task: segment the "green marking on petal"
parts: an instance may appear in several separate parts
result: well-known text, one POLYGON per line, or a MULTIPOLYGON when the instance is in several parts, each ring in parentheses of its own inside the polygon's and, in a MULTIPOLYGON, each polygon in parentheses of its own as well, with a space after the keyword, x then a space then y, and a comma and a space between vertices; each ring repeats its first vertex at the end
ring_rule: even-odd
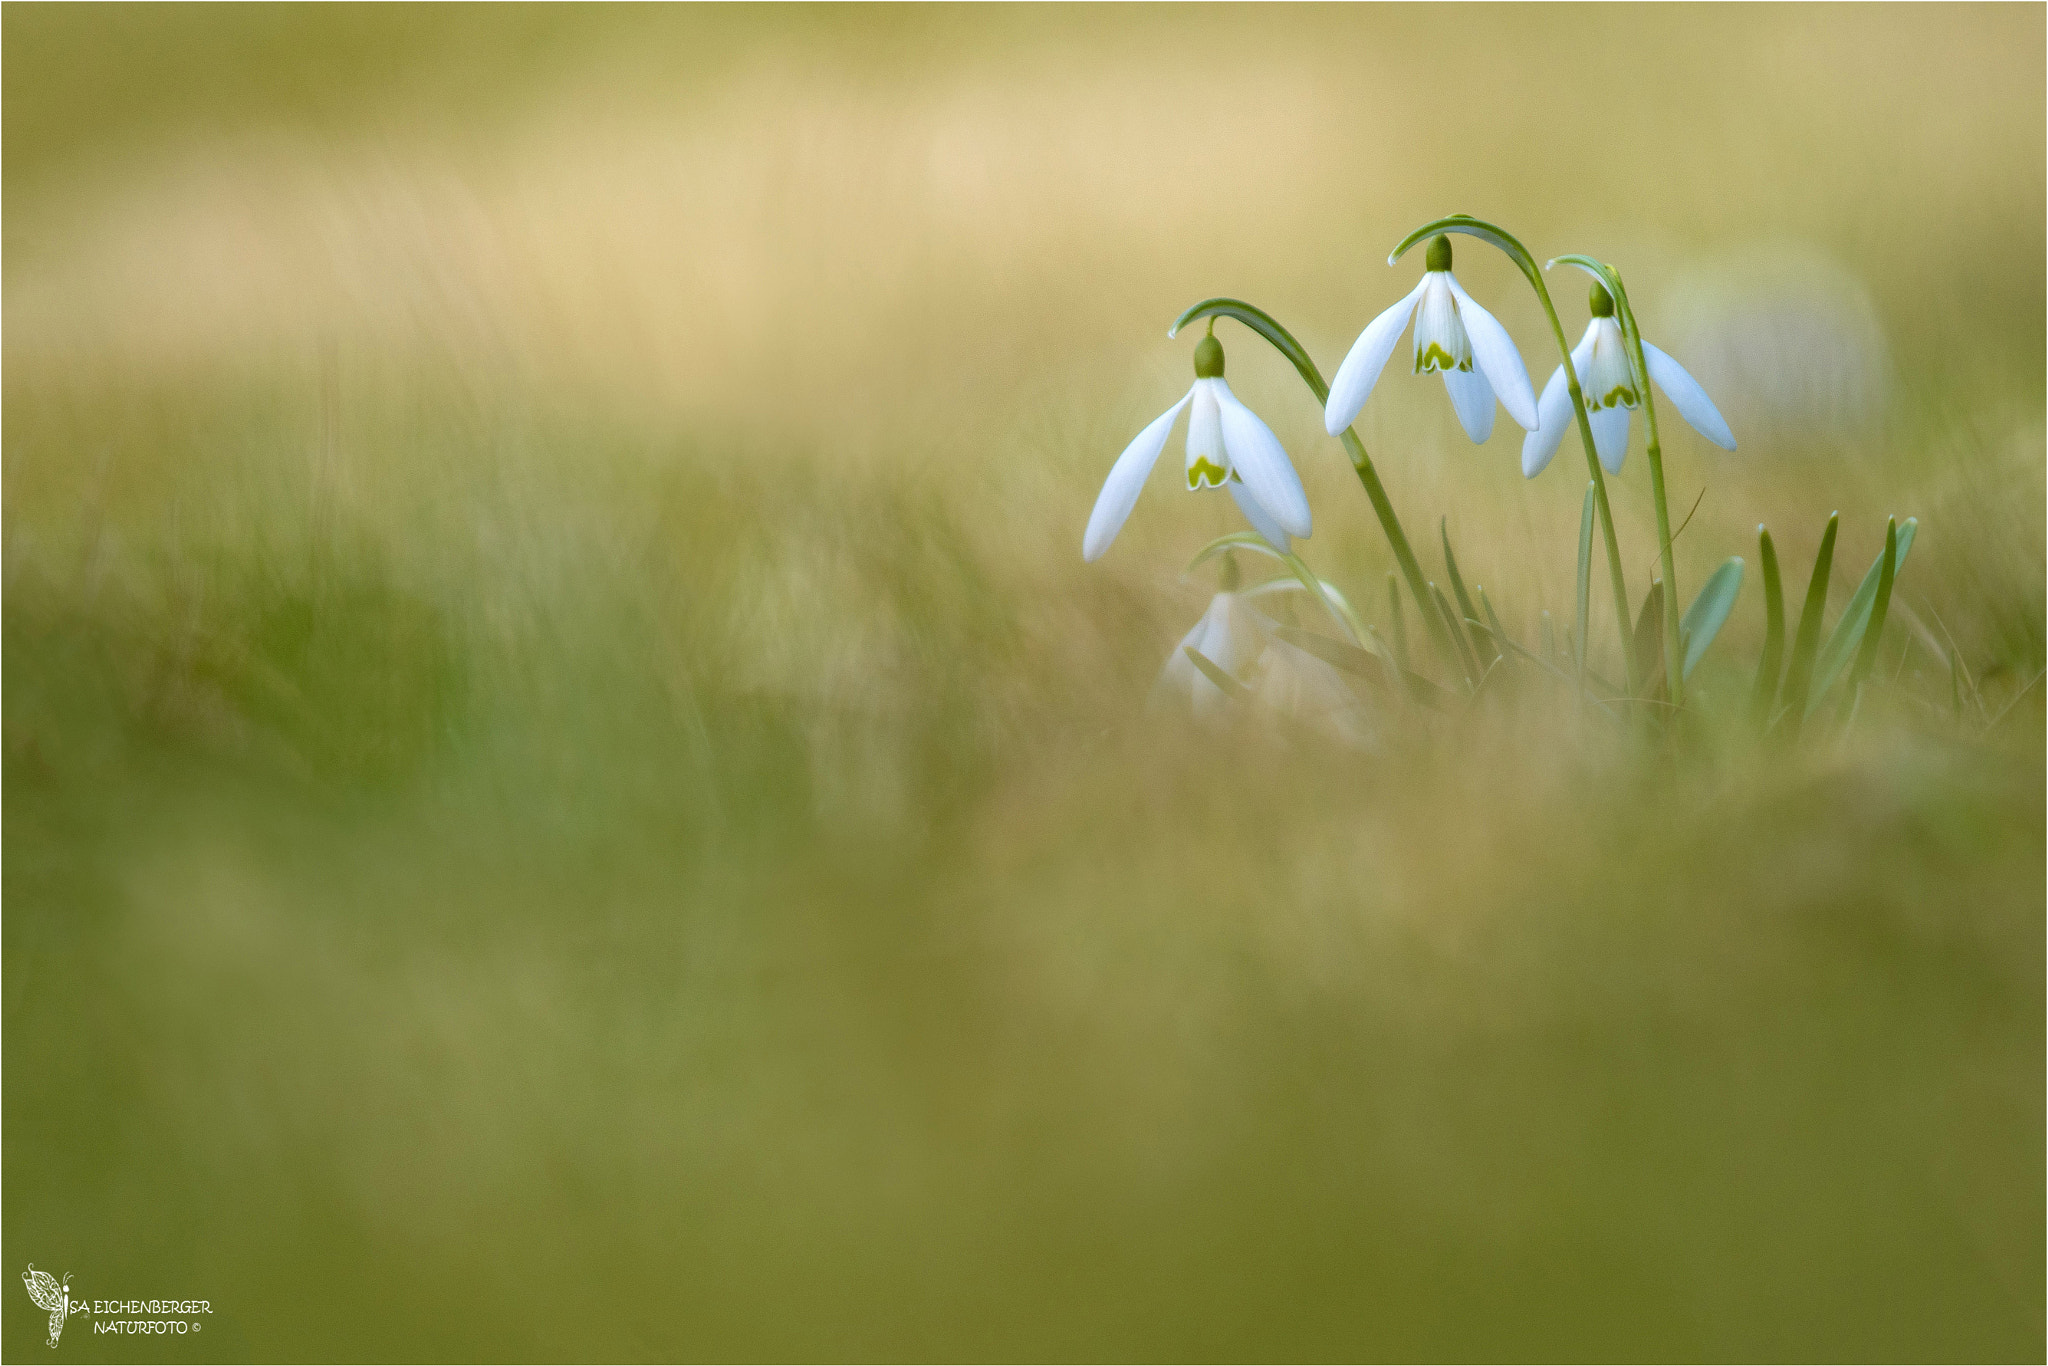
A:
POLYGON ((1222 488, 1232 472, 1226 468, 1215 465, 1205 457, 1199 455, 1187 469, 1188 489, 1193 491, 1206 487, 1222 488))
POLYGON ((1593 399, 1590 406, 1601 408, 1610 408, 1618 406, 1632 409, 1637 406, 1638 396, 1630 386, 1618 385, 1603 396, 1593 399))
POLYGON ((1432 341, 1415 363, 1415 374, 1462 368, 1470 369, 1469 363, 1461 367, 1456 359, 1437 342, 1432 341))

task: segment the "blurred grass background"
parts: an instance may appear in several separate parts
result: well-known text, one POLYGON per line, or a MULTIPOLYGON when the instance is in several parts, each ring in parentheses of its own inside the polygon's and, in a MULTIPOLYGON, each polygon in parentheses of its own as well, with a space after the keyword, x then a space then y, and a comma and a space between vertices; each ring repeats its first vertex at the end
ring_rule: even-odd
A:
MULTIPOLYGON (((2043 1341, 2043 719, 2043 261, 2043 17, 2039 7, 999 9, 11 6, 4 13, 5 1160, 9 1262, 71 1272, 82 1295, 210 1297, 209 1337, 135 1344, 66 1331, 69 1358, 2040 1358, 2043 1341), (1687 591, 1770 522, 1795 600, 1829 510, 1843 511, 1837 611, 1895 515, 1922 518, 1883 658, 1897 683, 1797 753, 1711 731, 1683 754, 1647 754, 1532 691, 1370 753, 1142 718, 1150 678, 1212 591, 1179 569, 1233 514, 1159 481, 1101 565, 1080 564, 1080 529, 1109 461, 1188 382, 1188 345, 1162 333, 1186 303, 1227 292, 1271 308, 1326 368, 1413 277, 1383 254, 1413 224, 1455 210, 1500 218, 1542 255, 1590 250, 1624 271, 1648 332, 1708 381, 1744 444, 1734 456, 1667 433, 1674 504, 1705 494, 1678 550, 1687 591), (1984 694, 1953 715, 1948 641, 1984 694)), ((1579 459, 1524 483, 1513 424, 1474 450, 1439 394, 1393 367, 1359 426, 1418 545, 1447 514, 1464 564, 1518 629, 1571 613, 1579 459)), ((1277 357, 1226 324, 1232 385, 1287 441, 1318 511, 1309 560, 1374 605, 1391 556, 1315 407, 1277 357)), ((1458 272, 1548 375, 1541 313, 1504 261, 1462 245, 1458 272)), ((1754 573, 1698 691, 1739 700, 1763 630, 1754 573)), ((1637 593, 1656 551, 1640 447, 1613 492, 1637 593)), ((43 1316, 7 1294, 5 1353, 41 1354, 43 1316)))

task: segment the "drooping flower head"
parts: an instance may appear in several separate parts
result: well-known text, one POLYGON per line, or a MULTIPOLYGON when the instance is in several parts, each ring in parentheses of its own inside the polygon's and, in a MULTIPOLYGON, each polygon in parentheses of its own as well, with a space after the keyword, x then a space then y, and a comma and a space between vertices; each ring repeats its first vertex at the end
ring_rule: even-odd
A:
POLYGON ((1106 551, 1127 519, 1183 408, 1191 408, 1187 433, 1185 482, 1189 491, 1226 489, 1259 535, 1283 552, 1291 548, 1290 537, 1311 535, 1311 514, 1303 487, 1287 455, 1272 431, 1234 396, 1224 379, 1224 349, 1211 333, 1195 348, 1195 383, 1183 398, 1144 428, 1117 459, 1102 488, 1084 533, 1083 558, 1092 563, 1106 551))
POLYGON ((1234 705, 1242 704, 1259 714, 1304 724, 1354 747, 1371 747, 1376 732, 1359 698, 1334 667, 1273 633, 1273 623, 1252 604, 1270 594, 1299 591, 1300 584, 1279 581, 1239 592, 1236 574, 1227 559, 1223 586, 1195 626, 1175 645, 1154 685, 1149 704, 1156 713, 1191 715, 1201 723, 1222 720, 1234 705), (1188 655, 1191 648, 1243 688, 1235 701, 1188 655))
POLYGON ((1174 648, 1154 685, 1149 705, 1158 710, 1190 709, 1197 719, 1207 719, 1225 711, 1230 701, 1221 688, 1197 667, 1186 651, 1191 648, 1227 674, 1240 678, 1265 650, 1265 632, 1246 600, 1231 587, 1215 594, 1203 615, 1174 648))
POLYGON ((1500 323, 1473 300, 1451 272, 1452 250, 1448 237, 1438 234, 1428 246, 1424 278, 1410 294, 1375 318, 1358 337, 1331 383, 1325 411, 1326 429, 1335 436, 1355 422, 1412 316, 1413 321, 1414 374, 1439 373, 1463 428, 1475 444, 1488 440, 1494 426, 1496 397, 1523 428, 1537 426, 1537 406, 1527 373, 1514 343, 1500 323))
MULTIPOLYGON (((1625 459, 1632 413, 1642 401, 1638 378, 1630 361, 1628 346, 1609 291, 1596 279, 1588 298, 1592 316, 1582 340, 1571 352, 1599 459, 1607 472, 1618 475, 1625 459)), ((1671 357, 1645 340, 1641 345, 1649 377, 1664 392, 1682 417, 1710 442, 1730 451, 1737 447, 1731 429, 1698 382, 1671 357)), ((1549 379, 1538 405, 1539 424, 1524 439, 1523 472, 1530 479, 1547 467, 1574 420, 1564 370, 1561 364, 1549 379)))

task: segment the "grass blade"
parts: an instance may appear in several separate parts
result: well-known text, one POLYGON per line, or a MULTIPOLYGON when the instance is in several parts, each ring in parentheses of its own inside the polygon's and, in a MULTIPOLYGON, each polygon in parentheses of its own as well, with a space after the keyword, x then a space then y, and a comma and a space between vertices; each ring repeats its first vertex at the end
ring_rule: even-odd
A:
POLYGON ((1846 723, 1861 686, 1875 659, 1882 637, 1896 575, 1900 539, 1896 519, 1888 519, 1885 546, 1881 561, 1882 570, 1867 624, 1848 677, 1839 711, 1840 716, 1846 723))
POLYGON ((1751 705, 1751 722, 1760 729, 1767 723, 1778 691, 1784 643, 1784 610, 1779 568, 1773 541, 1766 526, 1759 524, 1758 533, 1767 619, 1765 644, 1752 692, 1751 705))
MULTIPOLYGON (((1440 535, 1448 576, 1459 610, 1458 622, 1478 619, 1478 613, 1464 583, 1448 538, 1446 518, 1440 518, 1440 535)), ((1475 651, 1475 657, 1489 653, 1498 654, 1489 643, 1474 635, 1470 635, 1467 627, 1468 637, 1475 651)))
MULTIPOLYGON (((1554 664, 1543 659, 1505 636, 1497 637, 1497 643, 1532 663, 1567 686, 1579 690, 1583 697, 1609 716, 1617 715, 1601 698, 1582 689, 1572 677, 1554 664)), ((1471 624, 1474 629, 1488 630, 1475 621, 1471 624)))
POLYGON ((1390 612, 1392 647, 1397 665, 1405 672, 1411 669, 1404 615, 1399 584, 1397 576, 1390 572, 1387 577, 1390 612))
POLYGON ((1184 652, 1197 669, 1232 700, 1241 701, 1249 696, 1249 690, 1241 683, 1192 646, 1183 646, 1184 652))
MULTIPOLYGON (((1504 653, 1497 651, 1465 705, 1464 711, 1469 714, 1474 711, 1495 677, 1505 672, 1508 656, 1504 653)), ((1479 626, 1475 619, 1470 629, 1478 630, 1483 634, 1485 628, 1479 626)))
POLYGON ((1464 670, 1469 688, 1476 686, 1479 676, 1479 669, 1469 643, 1467 631, 1462 627, 1462 619, 1455 615, 1441 588, 1431 582, 1430 586, 1438 609, 1449 627, 1464 670))
POLYGON ((1490 633, 1495 638, 1497 655, 1501 654, 1498 642, 1507 640, 1507 635, 1501 624, 1493 606, 1484 591, 1483 585, 1475 585, 1475 594, 1484 612, 1490 633))
POLYGON ((1713 572, 1681 619, 1681 633, 1685 639, 1682 675, 1688 677, 1727 619, 1738 596, 1744 573, 1744 561, 1739 557, 1731 557, 1713 572))
POLYGON ((1820 544, 1801 615, 1784 684, 1783 698, 1788 711, 1789 734, 1796 736, 1805 716, 1814 660, 1824 611, 1834 548, 1838 531, 1839 513, 1832 513, 1820 544))
POLYGON ((1644 682, 1645 696, 1654 696, 1664 677, 1662 661, 1664 614, 1664 587, 1661 579, 1654 581, 1646 597, 1634 630, 1635 651, 1644 682))
POLYGON ((1276 637, 1344 671, 1364 680, 1376 690, 1382 692, 1396 684, 1396 669, 1380 656, 1370 651, 1290 625, 1277 625, 1271 629, 1276 637))
MULTIPOLYGON (((1369 651, 1295 627, 1281 626, 1274 629, 1275 636, 1339 669, 1365 679, 1376 687, 1390 686, 1395 679, 1385 660, 1369 651)), ((1445 710, 1454 700, 1454 695, 1425 678, 1397 667, 1399 680, 1412 700, 1437 710, 1445 710)))
POLYGON ((1875 602, 1881 582, 1895 576, 1897 567, 1908 553, 1917 529, 1917 521, 1910 518, 1895 532, 1888 526, 1886 549, 1874 561, 1818 656, 1806 709, 1808 715, 1815 709, 1867 634, 1866 628, 1873 618, 1875 602))
POLYGON ((1589 480, 1583 502, 1578 551, 1576 589, 1576 625, 1573 637, 1575 666, 1583 689, 1588 634, 1589 582, 1595 511, 1595 491, 1593 483, 1589 480))

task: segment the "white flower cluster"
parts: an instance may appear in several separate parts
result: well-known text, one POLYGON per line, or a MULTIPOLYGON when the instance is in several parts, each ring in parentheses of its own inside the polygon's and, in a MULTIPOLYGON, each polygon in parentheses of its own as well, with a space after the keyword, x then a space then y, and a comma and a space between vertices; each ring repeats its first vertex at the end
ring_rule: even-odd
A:
MULTIPOLYGON (((1344 435, 1360 413, 1412 320, 1413 374, 1438 373, 1462 428, 1475 444, 1492 436, 1498 402, 1525 431, 1521 471, 1531 479, 1549 465, 1575 415, 1565 366, 1559 365, 1537 398, 1516 345, 1504 327, 1467 292, 1452 272, 1451 242, 1441 234, 1430 241, 1423 278, 1407 295, 1370 321, 1350 349, 1328 387, 1323 416, 1328 434, 1344 435)), ((1195 350, 1195 381, 1186 394, 1142 430, 1115 461, 1093 508, 1083 539, 1083 558, 1093 563, 1107 551, 1128 518, 1182 411, 1188 410, 1185 477, 1188 491, 1227 490, 1259 537, 1285 556, 1312 531, 1311 511, 1300 478, 1272 429, 1235 397, 1224 378, 1224 356, 1212 329, 1195 350)), ((1156 694, 1183 698, 1199 715, 1224 703, 1226 694, 1187 657, 1191 647, 1232 678, 1268 659, 1281 661, 1260 676, 1293 678, 1296 693, 1328 683, 1349 694, 1330 666, 1270 635, 1235 593, 1218 594, 1201 621, 1170 657, 1156 694)), ((1598 463, 1611 474, 1621 469, 1633 413, 1645 396, 1612 295, 1597 283, 1591 291, 1592 320, 1570 355, 1598 463)), ((1684 418, 1710 442, 1733 451, 1734 435, 1701 386, 1668 354, 1644 341, 1641 346, 1642 368, 1684 418)))

